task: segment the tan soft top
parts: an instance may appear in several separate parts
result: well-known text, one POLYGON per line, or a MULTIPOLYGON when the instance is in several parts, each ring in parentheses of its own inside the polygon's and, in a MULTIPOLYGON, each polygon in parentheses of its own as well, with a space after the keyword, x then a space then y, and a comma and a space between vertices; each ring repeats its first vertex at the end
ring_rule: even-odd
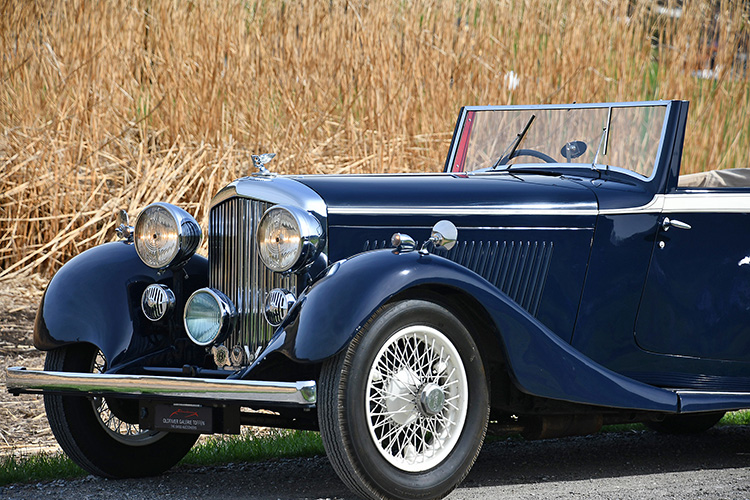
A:
POLYGON ((691 174, 683 175, 678 178, 678 187, 711 188, 724 187, 722 188, 733 187, 750 187, 750 168, 742 168, 738 169, 716 170, 691 174))

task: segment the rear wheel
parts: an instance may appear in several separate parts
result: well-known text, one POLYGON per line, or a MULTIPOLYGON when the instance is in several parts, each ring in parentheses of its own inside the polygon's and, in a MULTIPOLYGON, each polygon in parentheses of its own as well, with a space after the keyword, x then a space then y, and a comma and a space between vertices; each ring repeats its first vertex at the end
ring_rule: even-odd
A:
MULTIPOLYGON (((52 430, 60 446, 73 461, 92 474, 110 478, 137 477, 160 474, 174 465, 187 453, 198 438, 198 434, 181 434, 141 429, 137 423, 137 404, 133 401, 103 398, 46 394, 44 398, 46 413, 52 430)), ((44 370, 52 371, 100 373, 106 369, 106 361, 98 349, 88 344, 77 344, 58 348, 47 353, 44 370)))
POLYGON ((662 421, 645 422, 648 427, 658 432, 668 434, 696 434, 706 431, 711 428, 722 419, 726 412, 714 412, 691 414, 670 415, 665 417, 662 421))
POLYGON ((325 363, 321 373, 319 407, 320 429, 326 451, 338 475, 353 491, 366 498, 396 498, 407 499, 440 498, 452 491, 467 474, 480 450, 487 427, 489 404, 487 380, 479 351, 468 331, 454 315, 438 304, 419 300, 408 300, 380 309, 356 336, 345 351, 325 363))

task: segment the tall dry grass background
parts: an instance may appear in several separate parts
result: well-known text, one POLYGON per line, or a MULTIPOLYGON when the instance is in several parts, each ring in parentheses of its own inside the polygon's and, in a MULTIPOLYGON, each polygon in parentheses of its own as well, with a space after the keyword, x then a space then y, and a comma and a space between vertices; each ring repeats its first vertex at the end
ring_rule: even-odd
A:
POLYGON ((463 104, 551 103, 689 98, 691 105, 684 164, 689 171, 750 166, 750 86, 737 54, 746 52, 749 23, 746 2, 686 2, 679 18, 656 14, 654 2, 598 0, 412 1, 97 1, 0 1, 0 278, 28 272, 51 273, 70 257, 91 246, 112 239, 114 210, 122 207, 133 213, 156 199, 179 204, 205 222, 209 199, 224 184, 251 171, 251 153, 278 152, 271 169, 285 174, 440 171, 457 114, 463 104), (697 79, 692 72, 709 68, 713 58, 715 79, 697 79))

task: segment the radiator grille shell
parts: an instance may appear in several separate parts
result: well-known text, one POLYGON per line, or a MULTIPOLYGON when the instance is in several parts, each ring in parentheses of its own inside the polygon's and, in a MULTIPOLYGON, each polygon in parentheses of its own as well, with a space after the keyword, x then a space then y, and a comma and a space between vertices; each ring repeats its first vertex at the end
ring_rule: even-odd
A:
POLYGON ((246 365, 253 361, 261 349, 267 345, 275 329, 266 321, 263 313, 266 297, 272 288, 284 288, 297 294, 297 279, 295 275, 284 275, 270 271, 262 262, 259 255, 255 232, 258 221, 265 211, 273 205, 267 202, 240 197, 233 197, 218 204, 211 209, 209 216, 209 286, 223 292, 236 306, 239 316, 236 329, 230 333, 224 344, 229 351, 231 364, 234 368, 246 365))

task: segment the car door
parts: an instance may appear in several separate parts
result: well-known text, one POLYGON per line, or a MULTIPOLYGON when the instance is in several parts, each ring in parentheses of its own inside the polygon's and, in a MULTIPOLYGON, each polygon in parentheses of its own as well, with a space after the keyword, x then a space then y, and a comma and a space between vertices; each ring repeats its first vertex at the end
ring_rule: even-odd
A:
POLYGON ((750 362, 750 189, 679 189, 665 196, 656 243, 643 292, 635 331, 636 341, 641 348, 650 352, 691 357, 750 362))

